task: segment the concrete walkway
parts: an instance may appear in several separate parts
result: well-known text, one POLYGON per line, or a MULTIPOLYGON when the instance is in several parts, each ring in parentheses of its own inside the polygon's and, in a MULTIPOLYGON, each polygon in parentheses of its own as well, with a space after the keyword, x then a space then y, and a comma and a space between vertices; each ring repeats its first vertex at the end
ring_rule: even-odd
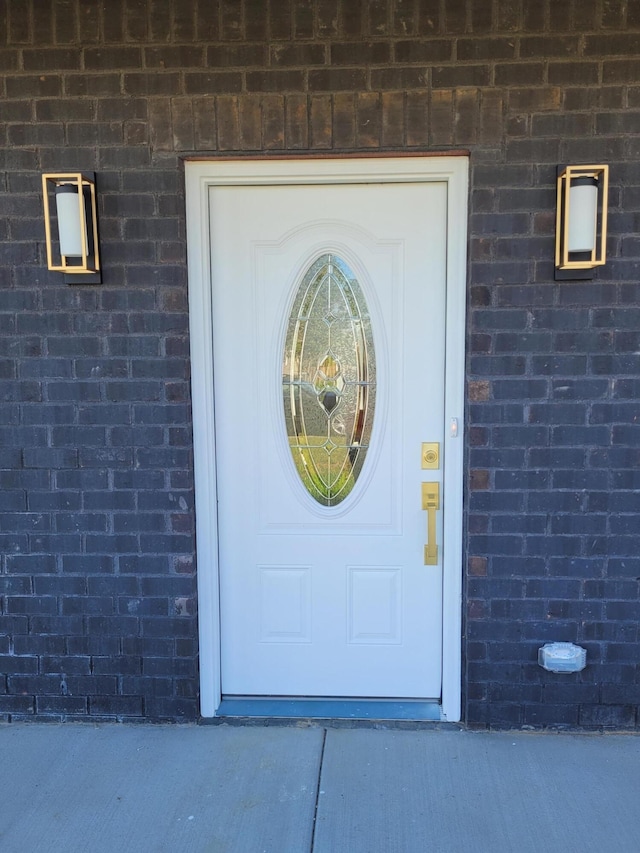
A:
POLYGON ((384 729, 253 726, 161 726, 15 724, 0 726, 0 852, 5 853, 215 853, 496 853, 636 853, 640 850, 640 737, 629 735, 587 735, 471 732, 444 728, 415 731, 384 729))

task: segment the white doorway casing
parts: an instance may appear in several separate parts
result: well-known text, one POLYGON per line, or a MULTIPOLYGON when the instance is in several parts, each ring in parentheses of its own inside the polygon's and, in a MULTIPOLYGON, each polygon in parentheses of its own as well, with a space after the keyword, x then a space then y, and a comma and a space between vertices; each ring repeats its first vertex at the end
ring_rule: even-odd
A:
POLYGON ((438 157, 399 157, 190 161, 186 165, 187 228, 196 506, 196 536, 199 612, 201 716, 214 717, 221 702, 221 652, 219 546, 214 400, 214 326, 212 314, 212 253, 210 192, 212 188, 317 185, 412 184, 437 183, 446 188, 446 285, 444 379, 442 490, 446 497, 443 508, 442 591, 442 654, 441 719, 459 721, 461 710, 461 626, 463 437, 465 300, 466 286, 467 157, 460 156, 438 157))

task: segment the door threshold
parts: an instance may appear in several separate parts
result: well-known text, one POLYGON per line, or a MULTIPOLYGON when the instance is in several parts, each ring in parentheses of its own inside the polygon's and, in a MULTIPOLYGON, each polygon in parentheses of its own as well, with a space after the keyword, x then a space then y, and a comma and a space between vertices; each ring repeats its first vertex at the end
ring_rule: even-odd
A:
POLYGON ((269 698, 223 697, 215 717, 324 719, 365 720, 438 721, 442 720, 440 703, 426 700, 308 698, 269 698))

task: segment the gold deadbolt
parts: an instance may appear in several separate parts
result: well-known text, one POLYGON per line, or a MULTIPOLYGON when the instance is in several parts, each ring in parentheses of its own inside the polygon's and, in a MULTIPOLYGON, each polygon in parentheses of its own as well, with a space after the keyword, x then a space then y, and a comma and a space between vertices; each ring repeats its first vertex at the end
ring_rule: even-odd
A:
POLYGON ((440 466, 440 446, 439 442, 422 442, 421 465, 423 469, 437 470, 440 466))

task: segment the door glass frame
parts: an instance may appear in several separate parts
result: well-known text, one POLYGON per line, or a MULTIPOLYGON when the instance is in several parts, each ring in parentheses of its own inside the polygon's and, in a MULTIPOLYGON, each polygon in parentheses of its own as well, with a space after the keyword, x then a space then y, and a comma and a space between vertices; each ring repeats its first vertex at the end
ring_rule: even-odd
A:
POLYGON ((367 302, 359 282, 347 263, 338 254, 323 251, 306 270, 296 289, 288 317, 282 357, 282 369, 284 426, 294 470, 305 491, 316 503, 329 511, 348 499, 355 487, 369 449, 371 429, 375 414, 375 347, 367 302), (344 339, 345 328, 349 344, 345 358, 344 339), (337 307, 336 316, 327 317, 337 307), (316 432, 308 432, 311 425, 316 432))
POLYGON ((455 153, 444 156, 329 157, 187 160, 185 165, 189 312, 193 425, 200 674, 200 711, 203 718, 216 717, 220 704, 220 606, 219 593, 214 389, 213 326, 211 307, 211 259, 209 191, 217 186, 309 185, 380 182, 400 183, 447 182, 447 244, 446 323, 443 490, 447 497, 443 510, 443 641, 441 719, 452 723, 461 719, 462 657, 462 579, 465 329, 469 156, 455 153))

